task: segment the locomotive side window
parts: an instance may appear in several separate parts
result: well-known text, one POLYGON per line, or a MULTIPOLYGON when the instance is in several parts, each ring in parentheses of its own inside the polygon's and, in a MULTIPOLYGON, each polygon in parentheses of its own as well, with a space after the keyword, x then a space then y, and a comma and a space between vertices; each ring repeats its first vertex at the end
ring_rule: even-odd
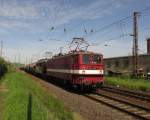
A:
POLYGON ((83 56, 83 63, 85 64, 89 64, 90 62, 90 56, 85 54, 83 56))

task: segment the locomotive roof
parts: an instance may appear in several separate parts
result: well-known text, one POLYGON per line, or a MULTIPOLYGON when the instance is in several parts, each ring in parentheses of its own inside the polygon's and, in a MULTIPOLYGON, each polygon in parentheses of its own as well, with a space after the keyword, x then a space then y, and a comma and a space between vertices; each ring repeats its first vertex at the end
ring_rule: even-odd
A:
POLYGON ((72 51, 67 54, 59 54, 56 56, 51 57, 53 58, 47 59, 41 59, 34 63, 32 63, 25 66, 28 66, 33 67, 34 66, 38 63, 44 63, 48 61, 48 60, 60 58, 73 55, 80 54, 94 54, 101 55, 103 54, 93 52, 91 51, 72 51))
POLYGON ((103 54, 93 52, 91 51, 72 51, 67 54, 59 54, 55 56, 52 57, 52 59, 55 58, 65 57, 66 56, 80 54, 96 54, 101 55, 103 54))
POLYGON ((48 61, 47 57, 46 59, 41 59, 36 62, 38 63, 47 62, 48 61))

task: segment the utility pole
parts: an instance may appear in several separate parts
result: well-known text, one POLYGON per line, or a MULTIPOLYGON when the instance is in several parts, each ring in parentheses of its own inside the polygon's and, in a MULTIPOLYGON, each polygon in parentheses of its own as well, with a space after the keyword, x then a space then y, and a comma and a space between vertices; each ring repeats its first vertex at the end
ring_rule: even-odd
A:
POLYGON ((133 58, 133 75, 134 77, 138 77, 138 62, 139 64, 138 59, 138 20, 139 12, 134 12, 133 15, 133 52, 132 50, 133 58))

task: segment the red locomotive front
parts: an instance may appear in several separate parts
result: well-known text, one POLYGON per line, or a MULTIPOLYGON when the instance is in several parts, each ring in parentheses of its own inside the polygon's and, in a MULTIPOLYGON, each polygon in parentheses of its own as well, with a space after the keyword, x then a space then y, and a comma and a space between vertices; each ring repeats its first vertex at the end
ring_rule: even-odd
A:
POLYGON ((59 78, 59 81, 74 86, 82 87, 89 86, 96 87, 97 85, 101 85, 103 82, 104 67, 103 64, 103 56, 100 54, 95 53, 86 51, 78 51, 63 55, 62 55, 54 57, 53 58, 48 60, 47 65, 47 74, 50 76, 57 78, 59 78))
POLYGON ((72 76, 72 80, 73 84, 77 85, 90 86, 94 86, 99 85, 103 83, 103 74, 104 72, 103 67, 104 69, 103 64, 103 56, 101 54, 97 54, 90 52, 82 52, 80 53, 75 55, 76 59, 77 60, 75 64, 74 63, 72 68, 74 71, 74 75, 72 76))

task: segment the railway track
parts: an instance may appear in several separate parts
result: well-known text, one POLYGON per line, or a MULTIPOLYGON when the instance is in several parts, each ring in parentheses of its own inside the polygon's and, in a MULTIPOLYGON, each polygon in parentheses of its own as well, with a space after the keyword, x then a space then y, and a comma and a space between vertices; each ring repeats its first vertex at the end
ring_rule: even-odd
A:
POLYGON ((109 87, 105 87, 99 90, 95 93, 87 94, 85 94, 85 98, 86 97, 95 101, 106 105, 127 113, 140 119, 145 120, 150 120, 150 98, 148 94, 147 95, 142 93, 141 94, 137 92, 130 91, 124 90, 117 88, 109 87))
MULTIPOLYGON (((143 106, 135 104, 131 102, 124 100, 126 99, 121 99, 115 96, 115 94, 117 94, 125 96, 131 97, 132 96, 130 95, 128 96, 128 95, 121 92, 116 92, 117 91, 113 89, 111 90, 112 89, 107 90, 105 86, 105 90, 104 88, 98 91, 96 92, 98 93, 84 94, 84 96, 97 102, 100 103, 104 104, 111 107, 119 110, 123 112, 125 112, 140 119, 145 120, 150 120, 150 108, 143 106), (112 91, 116 91, 114 92, 112 91), (109 91, 109 95, 108 93, 109 91)), ((137 97, 133 97, 132 95, 133 98, 137 99, 137 97)), ((144 98, 139 98, 142 101, 141 99, 142 99, 144 98)), ((148 100, 145 101, 148 103, 148 100)))
POLYGON ((150 120, 150 111, 148 110, 135 105, 133 105, 129 103, 115 99, 111 98, 108 97, 97 93, 98 94, 89 94, 83 95, 86 97, 95 101, 99 103, 101 103, 114 108, 127 113, 140 119, 145 120, 150 120))
POLYGON ((130 90, 126 90, 124 89, 118 88, 111 86, 104 86, 102 89, 106 91, 111 92, 118 94, 122 94, 121 95, 133 97, 144 101, 148 101, 149 103, 150 99, 150 94, 147 94, 142 92, 138 92, 130 90))

